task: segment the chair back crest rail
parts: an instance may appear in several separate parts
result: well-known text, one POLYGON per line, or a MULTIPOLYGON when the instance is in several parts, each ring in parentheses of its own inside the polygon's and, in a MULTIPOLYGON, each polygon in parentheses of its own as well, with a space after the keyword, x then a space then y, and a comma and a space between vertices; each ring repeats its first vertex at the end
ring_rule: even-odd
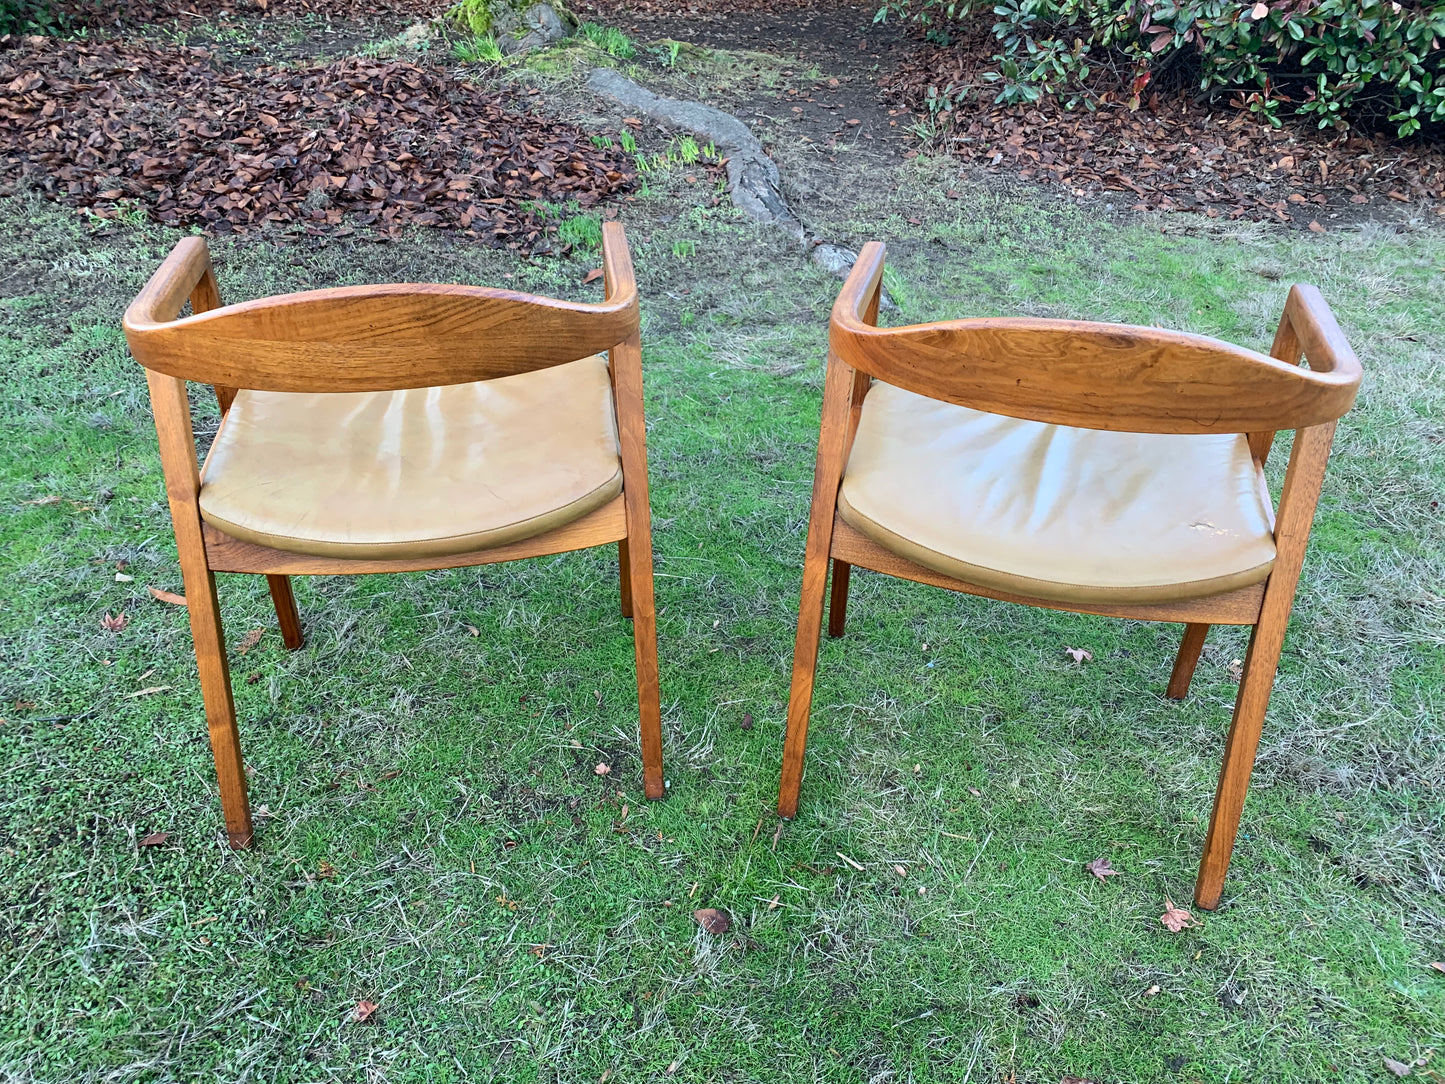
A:
POLYGON ((415 284, 360 286, 310 291, 216 307, 209 256, 200 237, 181 243, 125 313, 124 328, 134 358, 152 372, 216 386, 224 407, 229 404, 223 389, 299 392, 377 391, 450 385, 529 372, 610 350, 635 334, 639 327, 637 291, 623 245, 608 245, 603 261, 628 265, 607 268, 608 297, 600 304, 575 303, 503 290, 457 285, 415 284), (177 318, 187 298, 193 302, 193 315, 177 318))
POLYGON ((854 369, 911 392, 991 413, 1080 428, 1149 433, 1268 433, 1323 424, 1341 417, 1354 402, 1361 378, 1361 366, 1314 287, 1293 286, 1272 357, 1200 335, 1158 329, 1067 320, 983 318, 879 329, 869 317, 881 285, 884 249, 880 243, 867 244, 834 307, 830 324, 830 346, 836 357, 854 369), (1310 368, 1297 365, 1302 353, 1310 368))

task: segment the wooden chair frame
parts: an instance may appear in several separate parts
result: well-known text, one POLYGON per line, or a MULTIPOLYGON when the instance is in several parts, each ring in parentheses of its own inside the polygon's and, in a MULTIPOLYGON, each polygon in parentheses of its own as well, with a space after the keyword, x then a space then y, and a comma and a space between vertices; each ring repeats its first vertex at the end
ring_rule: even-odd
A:
POLYGON ((788 819, 797 811, 830 560, 832 575, 827 632, 837 638, 844 630, 851 567, 860 567, 973 595, 1039 607, 1141 620, 1184 622, 1185 630, 1166 693, 1175 700, 1185 697, 1210 624, 1250 625, 1252 630, 1195 891, 1195 904, 1210 911, 1219 903, 1337 421, 1354 403, 1362 368, 1317 289, 1299 284, 1291 289, 1269 357, 1200 336, 1153 329, 1069 321, 980 319, 885 329, 876 327, 885 248, 875 242, 865 247, 831 314, 829 351, 801 592, 778 809, 788 819), (1277 430, 1296 430, 1273 528, 1277 555, 1267 581, 1211 597, 1135 605, 1086 605, 1015 595, 946 576, 899 556, 847 524, 837 513, 837 497, 865 398, 873 378, 940 400, 999 414, 1076 427, 1147 433, 1245 433, 1265 495, 1263 467, 1277 430))
POLYGON ((383 285, 311 291, 223 307, 208 250, 200 237, 181 240, 128 309, 123 322, 132 354, 146 369, 228 837, 233 848, 250 847, 253 828, 214 575, 217 571, 266 575, 286 648, 302 646, 302 628, 289 580, 292 575, 365 574, 462 567, 529 558, 616 543, 619 551, 622 613, 633 621, 645 794, 658 800, 664 788, 638 300, 630 254, 619 223, 603 226, 605 301, 599 304, 572 303, 502 290, 446 285, 383 285), (608 353, 624 483, 622 493, 606 505, 556 529, 506 545, 438 558, 373 560, 307 556, 241 541, 202 521, 199 508, 200 481, 186 381, 212 384, 224 418, 239 388, 293 392, 388 390, 440 386, 496 378, 561 364, 604 351, 608 353), (178 317, 188 299, 193 315, 178 317))

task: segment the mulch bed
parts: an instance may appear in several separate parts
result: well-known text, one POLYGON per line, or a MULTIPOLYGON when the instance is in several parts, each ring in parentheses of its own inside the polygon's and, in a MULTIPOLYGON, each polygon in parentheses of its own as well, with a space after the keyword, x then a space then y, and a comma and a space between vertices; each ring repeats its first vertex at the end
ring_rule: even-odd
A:
POLYGON ((132 199, 165 224, 201 226, 216 232, 243 232, 271 225, 307 234, 365 225, 390 234, 410 225, 450 228, 508 247, 534 249, 547 235, 546 210, 535 203, 595 205, 628 189, 635 178, 625 154, 595 146, 582 129, 516 109, 516 100, 408 63, 351 58, 322 66, 227 71, 205 50, 29 39, 26 47, 0 54, 0 185, 27 179, 56 200, 116 218, 132 199))
POLYGON ((197 22, 225 15, 310 14, 357 20, 401 16, 424 18, 433 17, 449 6, 447 0, 117 0, 55 0, 54 8, 72 28, 109 29, 182 19, 197 22))
POLYGON ((940 140, 957 156, 992 171, 1067 186, 1076 196, 1118 191, 1138 210, 1195 210, 1216 217, 1292 222, 1318 229, 1325 208, 1374 203, 1427 201, 1445 215, 1445 147, 1357 133, 1324 132, 1287 123, 1283 129, 1268 128, 1238 102, 1197 102, 1189 91, 1145 95, 1140 108, 1131 110, 1126 88, 1094 88, 1100 99, 1096 111, 1068 110, 1049 97, 1029 106, 992 104, 996 92, 981 77, 998 45, 986 31, 948 48, 921 45, 883 80, 884 90, 914 111, 926 111, 927 89, 974 84, 983 87, 947 118, 940 140))

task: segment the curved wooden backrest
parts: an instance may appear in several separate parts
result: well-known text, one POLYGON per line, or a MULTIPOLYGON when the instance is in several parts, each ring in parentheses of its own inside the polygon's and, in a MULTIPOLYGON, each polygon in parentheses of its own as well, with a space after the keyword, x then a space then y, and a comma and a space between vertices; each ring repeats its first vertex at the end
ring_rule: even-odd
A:
POLYGON ((248 301, 176 319, 192 288, 211 268, 203 240, 191 237, 180 243, 125 313, 124 328, 133 355, 145 368, 179 378, 226 387, 288 392, 396 390, 484 380, 545 368, 611 349, 639 330, 638 297, 621 225, 604 225, 604 258, 609 295, 602 304, 575 303, 502 290, 458 285, 396 284, 318 290, 248 301))
POLYGON ((1286 320, 1294 313, 1297 341, 1310 365, 1310 369, 1203 336, 1143 327, 1046 319, 971 319, 880 329, 866 319, 866 308, 880 287, 885 249, 877 242, 866 245, 833 309, 830 325, 831 350, 854 368, 909 391, 991 413, 1083 428, 1136 432, 1178 433, 1249 432, 1300 428, 1335 420, 1352 406, 1361 380, 1361 366, 1314 287, 1294 286, 1286 307, 1286 320))

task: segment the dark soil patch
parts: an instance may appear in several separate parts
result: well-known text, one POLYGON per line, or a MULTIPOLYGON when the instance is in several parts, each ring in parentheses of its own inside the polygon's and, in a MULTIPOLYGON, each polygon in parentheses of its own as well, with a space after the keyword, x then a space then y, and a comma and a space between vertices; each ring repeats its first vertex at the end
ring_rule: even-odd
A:
POLYGON ((829 150, 842 143, 899 154, 907 144, 908 110, 888 104, 878 90, 879 80, 912 51, 913 45, 895 24, 874 25, 875 3, 848 2, 803 7, 788 0, 750 4, 718 1, 698 5, 696 14, 680 14, 675 4, 613 9, 608 20, 643 41, 669 38, 713 49, 763 53, 795 61, 797 67, 780 72, 784 81, 777 90, 762 94, 752 87, 739 87, 729 108, 745 121, 771 120, 783 126, 784 134, 829 150), (822 78, 808 76, 816 69, 822 78))
POLYGON ((582 129, 518 110, 521 101, 406 63, 351 59, 305 68, 232 69, 220 66, 206 50, 44 41, 0 57, 0 183, 27 179, 56 201, 87 207, 100 217, 120 216, 129 199, 168 224, 200 225, 222 234, 273 226, 304 234, 365 225, 390 234, 408 225, 453 228, 499 245, 532 250, 545 243, 550 225, 544 204, 591 207, 627 188, 634 179, 626 156, 610 147, 599 149, 582 129))
POLYGON ((957 109, 940 115, 939 144, 964 160, 994 172, 1065 186, 1078 197, 1115 192, 1137 210, 1198 210, 1209 216, 1275 221, 1314 228, 1323 220, 1368 216, 1370 204, 1426 202, 1445 213, 1445 147, 1404 143, 1391 138, 1287 126, 1276 130, 1260 122, 1238 101, 1199 101, 1189 91, 1144 95, 1139 102, 1102 65, 1100 83, 1088 88, 1097 108, 1069 111, 1053 96, 1027 106, 995 104, 996 90, 982 78, 998 45, 984 29, 950 47, 918 46, 883 83, 899 104, 926 114, 930 87, 945 95, 949 88, 977 87, 957 109))
POLYGON ((772 120, 774 139, 788 134, 828 152, 840 144, 907 155, 929 143, 988 173, 1064 187, 1078 199, 1113 199, 1134 210, 1196 211, 1211 217, 1264 220, 1310 229, 1368 218, 1396 219, 1406 208, 1423 204, 1445 217, 1445 147, 1401 142, 1386 135, 1343 134, 1293 126, 1272 130, 1236 103, 1197 100, 1189 88, 1144 96, 1137 109, 1108 66, 1099 66, 1099 84, 1089 88, 1097 108, 1068 111, 1054 98, 1024 107, 995 104, 996 88, 982 78, 998 48, 985 20, 947 48, 924 43, 897 23, 874 24, 877 3, 808 5, 789 0, 696 0, 685 7, 646 0, 588 0, 587 10, 642 39, 672 38, 718 49, 756 51, 799 61, 798 77, 775 94, 740 86, 727 105, 746 121, 772 120), (968 85, 977 88, 958 109, 930 116, 928 94, 968 85), (802 75, 814 65, 825 74, 820 81, 802 75))
POLYGON ((127 28, 145 24, 172 21, 193 22, 231 15, 316 15, 354 19, 430 18, 448 6, 445 0, 121 0, 56 0, 55 9, 69 27, 102 30, 127 28))

